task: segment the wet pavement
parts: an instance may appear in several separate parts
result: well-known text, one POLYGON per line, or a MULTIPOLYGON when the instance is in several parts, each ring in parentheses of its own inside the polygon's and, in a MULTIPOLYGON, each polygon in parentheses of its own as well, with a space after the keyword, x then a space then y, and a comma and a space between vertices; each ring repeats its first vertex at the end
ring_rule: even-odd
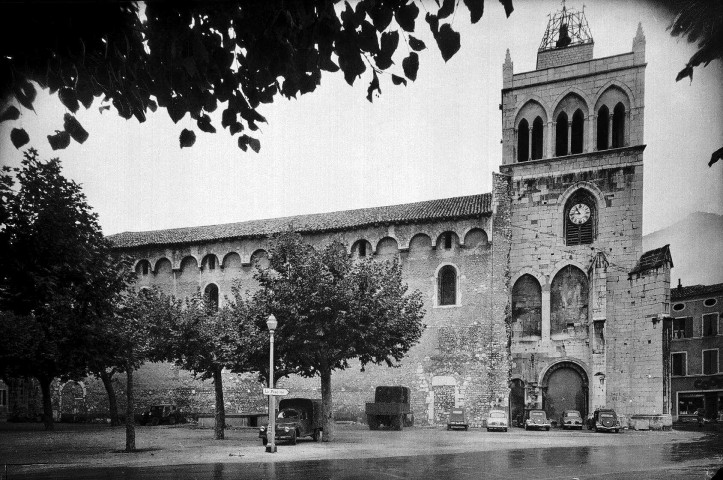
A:
MULTIPOLYGON (((581 445, 588 438, 593 439, 604 438, 607 445, 530 448, 506 448, 494 450, 438 454, 432 453, 402 456, 285 461, 286 457, 267 454, 263 462, 219 462, 182 465, 99 468, 75 467, 9 473, 7 480, 22 479, 99 479, 110 480, 151 479, 155 480, 174 479, 312 479, 316 480, 389 479, 436 479, 440 478, 481 479, 525 478, 548 479, 566 478, 571 479, 700 479, 711 478, 723 465, 723 436, 719 433, 709 433, 689 442, 645 442, 645 435, 651 435, 650 440, 655 440, 654 433, 635 432, 627 435, 602 434, 577 436, 581 445), (632 435, 640 435, 638 442, 629 443, 632 435), (626 445, 614 445, 623 440, 626 445)), ((563 439, 568 435, 547 437, 554 443, 556 438, 563 439)), ((510 440, 511 436, 499 436, 499 440, 510 440)), ((511 435, 524 438, 521 431, 511 435)))

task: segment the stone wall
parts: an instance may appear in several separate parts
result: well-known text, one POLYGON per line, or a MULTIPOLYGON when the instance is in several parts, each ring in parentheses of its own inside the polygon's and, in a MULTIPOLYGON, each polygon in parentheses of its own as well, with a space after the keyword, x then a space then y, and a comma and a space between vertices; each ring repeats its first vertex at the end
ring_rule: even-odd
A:
POLYGON ((539 70, 591 60, 593 56, 593 49, 594 45, 591 41, 590 43, 580 44, 557 49, 538 52, 537 59, 536 69, 539 70))

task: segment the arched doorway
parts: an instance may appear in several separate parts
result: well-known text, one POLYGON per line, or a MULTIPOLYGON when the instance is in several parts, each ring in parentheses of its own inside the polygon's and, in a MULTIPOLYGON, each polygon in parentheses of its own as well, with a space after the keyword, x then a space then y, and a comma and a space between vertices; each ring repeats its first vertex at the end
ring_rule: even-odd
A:
POLYGON ((521 425, 524 419, 525 405, 525 383, 520 379, 514 379, 510 381, 510 394, 509 398, 510 406, 510 421, 512 425, 521 425))
POLYGON ((553 365, 546 372, 542 382, 543 402, 543 408, 546 412, 549 419, 558 421, 564 410, 578 410, 584 419, 588 412, 588 378, 584 369, 574 362, 564 361, 553 365))

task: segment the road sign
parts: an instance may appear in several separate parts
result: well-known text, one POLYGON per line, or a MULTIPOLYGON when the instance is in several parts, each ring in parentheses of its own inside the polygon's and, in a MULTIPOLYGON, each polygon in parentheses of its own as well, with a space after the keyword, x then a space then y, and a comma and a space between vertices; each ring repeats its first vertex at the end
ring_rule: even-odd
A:
POLYGON ((263 394, 266 395, 280 396, 284 396, 289 394, 289 392, 287 389, 271 388, 263 388, 263 394))

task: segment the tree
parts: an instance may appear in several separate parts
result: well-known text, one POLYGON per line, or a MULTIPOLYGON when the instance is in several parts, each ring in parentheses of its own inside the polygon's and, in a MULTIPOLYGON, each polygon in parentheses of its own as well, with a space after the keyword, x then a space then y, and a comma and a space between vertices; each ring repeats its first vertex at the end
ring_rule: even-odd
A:
MULTIPOLYGON (((692 83, 694 68, 701 65, 706 66, 713 60, 723 58, 723 2, 719 1, 693 0, 679 0, 672 2, 675 15, 674 19, 668 28, 673 36, 680 36, 687 39, 691 43, 697 42, 698 49, 691 57, 684 68, 677 74, 676 81, 689 77, 692 83)), ((712 153, 709 163, 709 167, 723 158, 723 146, 712 153)))
POLYGON ((166 333, 159 341, 164 358, 189 371, 202 380, 213 379, 215 394, 215 439, 224 440, 225 416, 222 370, 232 368, 238 363, 237 353, 244 350, 245 338, 240 336, 237 321, 246 317, 246 302, 236 302, 234 306, 234 315, 228 307, 219 309, 217 305, 199 292, 182 303, 176 301, 173 310, 173 314, 167 317, 169 323, 162 326, 166 333))
MULTIPOLYGON (((0 98, 12 96, 24 107, 31 110, 36 93, 33 81, 57 95, 70 112, 64 115, 64 128, 47 137, 53 149, 66 148, 72 139, 82 144, 89 135, 73 115, 81 106, 89 108, 97 96, 105 99, 101 110, 113 107, 122 118, 144 121, 148 112, 163 106, 174 123, 189 114, 200 131, 212 133, 217 129, 208 115, 222 104, 221 126, 237 137, 240 149, 260 149, 260 141, 243 132, 256 130, 264 118, 257 109, 280 95, 289 98, 315 91, 324 72, 342 72, 350 86, 369 69, 368 101, 381 92, 379 74, 389 74, 395 86, 417 79, 420 52, 427 46, 413 35, 421 13, 417 3, 410 0, 360 0, 353 6, 333 0, 254 0, 250 1, 184 2, 147 2, 142 8, 136 2, 46 2, 40 7, 30 2, 0 2, 0 16, 10 20, 0 32, 0 98), (408 51, 398 70, 393 59, 402 38, 408 51)), ((451 26, 459 1, 444 0, 434 13, 427 11, 425 18, 445 62, 460 49, 460 35, 451 26)), ((484 0, 464 0, 473 24, 478 22, 483 14, 484 0)), ((27 132, 18 128, 11 131, 11 140, 18 149, 29 142, 27 132)), ((184 129, 180 135, 181 148, 194 145, 196 132, 184 129)), ((20 111, 14 105, 0 115, 0 119, 18 119, 20 111)), ((513 9, 511 0, 500 0, 509 16, 513 9)))
POLYGON ((161 294, 156 290, 145 289, 138 291, 130 286, 119 295, 113 315, 105 319, 102 330, 112 342, 115 347, 105 355, 108 366, 126 374, 126 439, 125 452, 135 452, 135 405, 133 383, 133 374, 144 362, 160 360, 159 341, 166 333, 163 326, 168 324, 175 312, 173 300, 161 294))
POLYGON ((348 255, 345 246, 336 240, 320 250, 304 243, 298 233, 288 232, 275 238, 270 249, 270 268, 258 270, 256 277, 262 288, 254 295, 254 301, 264 306, 277 317, 279 323, 276 335, 279 355, 287 366, 294 366, 299 374, 307 377, 320 376, 324 416, 323 425, 325 442, 334 439, 331 376, 333 371, 347 369, 352 359, 358 359, 363 369, 368 364, 384 364, 391 366, 402 359, 406 353, 421 337, 424 327, 421 321, 424 315, 422 297, 419 291, 408 294, 398 262, 380 262, 369 260, 354 262, 348 255))
POLYGON ((62 177, 59 159, 41 162, 36 151, 30 148, 25 154, 20 168, 15 170, 15 181, 11 175, 11 170, 6 168, 0 176, 0 191, 4 224, 0 236, 0 310, 9 313, 3 316, 3 324, 10 349, 5 351, 0 362, 0 374, 33 376, 39 381, 43 395, 44 421, 47 429, 53 429, 50 384, 55 377, 78 378, 85 376, 90 358, 98 352, 94 347, 94 331, 100 319, 111 315, 116 295, 125 288, 130 277, 124 261, 111 255, 111 246, 101 233, 96 214, 92 212, 79 185, 62 177), (13 189, 16 180, 20 188, 13 189))

